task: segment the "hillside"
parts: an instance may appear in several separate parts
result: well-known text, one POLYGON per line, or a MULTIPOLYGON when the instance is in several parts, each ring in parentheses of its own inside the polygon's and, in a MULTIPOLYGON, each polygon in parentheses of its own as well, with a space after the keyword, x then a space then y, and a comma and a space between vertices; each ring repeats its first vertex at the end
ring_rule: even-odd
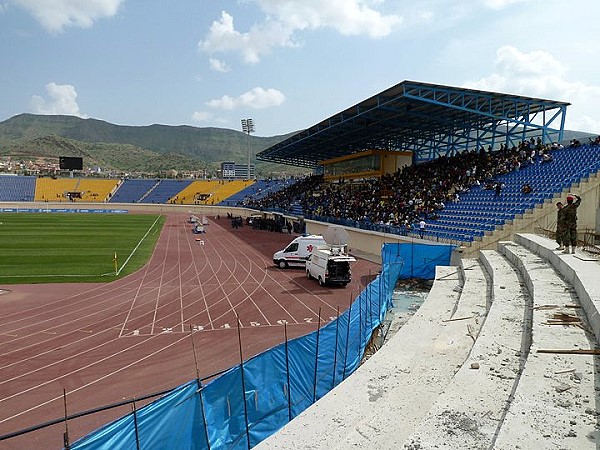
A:
MULTIPOLYGON (((206 170, 214 175, 222 161, 233 161, 239 164, 247 164, 249 145, 253 155, 285 139, 291 135, 260 137, 229 129, 158 125, 142 126, 122 126, 95 119, 84 119, 72 116, 20 114, 0 123, 0 156, 9 156, 18 159, 56 163, 58 156, 83 156, 85 167, 101 167, 106 171, 115 170, 133 172, 157 172, 172 169, 180 171, 193 171, 206 170)), ((291 175, 305 174, 307 169, 256 161, 257 174, 261 177, 274 176, 284 173, 291 175)), ((593 134, 564 130, 564 143, 576 138, 585 144, 593 134)))
MULTIPOLYGON (((284 139, 289 136, 261 137, 249 136, 240 131, 226 129, 160 125, 140 126, 122 126, 95 119, 83 119, 72 116, 60 116, 21 114, 0 123, 0 155, 31 159, 51 159, 62 155, 83 156, 86 166, 99 166, 111 169, 149 171, 173 169, 186 170, 197 170, 205 168, 215 171, 223 161, 234 161, 241 164, 247 163, 248 145, 254 154, 284 139)), ((257 162, 257 170, 260 176, 267 176, 275 172, 302 173, 306 170, 267 163, 257 162)))

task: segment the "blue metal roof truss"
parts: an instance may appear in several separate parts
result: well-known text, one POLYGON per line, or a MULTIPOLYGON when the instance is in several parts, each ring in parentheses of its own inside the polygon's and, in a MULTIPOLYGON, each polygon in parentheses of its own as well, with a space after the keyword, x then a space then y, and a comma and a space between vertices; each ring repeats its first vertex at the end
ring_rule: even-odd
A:
POLYGON ((495 148, 502 143, 512 146, 531 137, 541 137, 544 143, 562 140, 566 109, 570 103, 490 92, 409 81, 405 81, 326 119, 257 154, 259 160, 314 168, 318 166, 320 161, 372 149, 395 151, 412 151, 414 164, 470 150, 490 147, 495 148))

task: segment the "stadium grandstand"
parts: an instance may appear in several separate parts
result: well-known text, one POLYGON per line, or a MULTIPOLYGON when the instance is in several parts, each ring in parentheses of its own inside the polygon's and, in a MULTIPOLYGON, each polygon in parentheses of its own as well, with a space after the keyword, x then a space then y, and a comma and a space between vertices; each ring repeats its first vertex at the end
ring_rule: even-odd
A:
POLYGON ((279 216, 304 225, 306 233, 323 234, 332 223, 349 232, 354 254, 376 259, 382 269, 351 302, 350 308, 313 333, 281 344, 208 381, 196 379, 167 392, 161 398, 134 411, 69 445, 71 449, 142 448, 140 441, 169 443, 172 448, 226 449, 353 448, 409 449, 428 448, 468 449, 477 448, 597 448, 600 397, 597 392, 600 327, 600 138, 588 143, 562 140, 568 103, 557 101, 409 81, 405 81, 332 116, 257 154, 258 160, 311 168, 315 174, 301 179, 275 180, 108 180, 102 185, 87 184, 85 180, 0 176, 0 206, 38 202, 85 202, 194 207, 198 213, 279 216), (388 337, 385 320, 399 279, 429 279, 433 285, 420 309, 388 337), (556 252, 556 202, 572 193, 580 197, 578 253, 566 254, 556 252), (364 356, 381 332, 384 344, 368 359, 364 356))

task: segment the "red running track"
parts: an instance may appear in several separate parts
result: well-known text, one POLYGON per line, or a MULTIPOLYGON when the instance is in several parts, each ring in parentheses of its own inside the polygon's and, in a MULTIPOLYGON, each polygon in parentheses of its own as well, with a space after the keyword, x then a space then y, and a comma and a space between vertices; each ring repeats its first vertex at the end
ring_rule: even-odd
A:
MULTIPOLYGON (((226 219, 210 219, 205 234, 193 235, 187 214, 170 212, 152 257, 147 265, 132 275, 111 283, 12 285, 2 286, 0 328, 0 435, 12 432, 64 416, 63 390, 66 392, 68 414, 74 413, 168 389, 196 378, 195 347, 199 376, 205 378, 240 362, 237 319, 241 325, 242 349, 244 360, 284 341, 284 322, 290 339, 315 331, 320 313, 322 324, 345 310, 379 268, 375 263, 359 259, 353 266, 353 280, 346 288, 320 287, 316 281, 307 279, 303 269, 278 269, 273 265, 272 254, 286 245, 294 236, 248 228, 232 229, 226 219)), ((62 448, 65 423, 0 442, 0 449, 62 448)), ((130 405, 67 422, 71 442, 105 423, 131 411, 130 405)))

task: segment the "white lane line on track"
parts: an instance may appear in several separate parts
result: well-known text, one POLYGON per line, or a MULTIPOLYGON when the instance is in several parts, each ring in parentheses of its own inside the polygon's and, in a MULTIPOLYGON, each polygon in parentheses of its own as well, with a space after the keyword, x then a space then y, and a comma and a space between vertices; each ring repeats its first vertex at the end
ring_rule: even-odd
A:
MULTIPOLYGON (((182 338, 160 349, 153 352, 148 355, 109 373, 99 378, 71 391, 66 393, 69 394, 77 392, 124 370, 149 358, 159 353, 184 340, 189 338, 190 334, 185 334, 182 338)), ((15 418, 63 398, 62 394, 44 402, 13 415, 4 419, 0 420, 0 424, 15 418)), ((77 371, 72 372, 48 381, 42 384, 48 384, 77 371)), ((158 335, 156 335, 146 340, 142 341, 143 344, 158 335)), ((22 391, 21 393, 28 392, 26 391, 22 391)), ((136 345, 128 348, 136 347, 136 345)), ((101 359, 97 362, 103 361, 101 359)), ((88 366, 94 365, 93 363, 88 366)), ((0 402, 4 401, 3 398, 0 402)), ((115 356, 112 355, 108 357, 115 356)))

